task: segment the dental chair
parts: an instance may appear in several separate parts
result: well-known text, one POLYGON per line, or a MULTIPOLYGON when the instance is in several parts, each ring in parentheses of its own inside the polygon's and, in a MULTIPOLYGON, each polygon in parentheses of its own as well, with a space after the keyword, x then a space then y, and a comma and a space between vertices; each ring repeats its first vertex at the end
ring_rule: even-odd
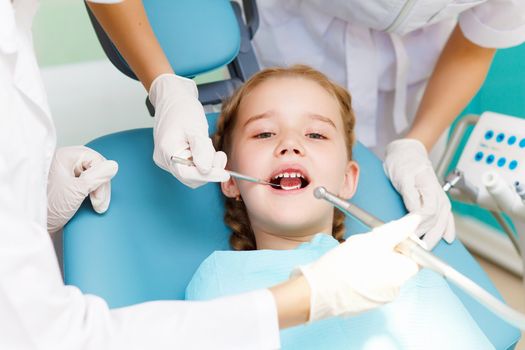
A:
MULTIPOLYGON (((215 250, 227 250, 230 232, 223 222, 223 201, 219 186, 212 183, 193 190, 180 183, 170 174, 157 167, 152 160, 153 144, 151 129, 136 129, 103 136, 87 144, 108 158, 119 162, 119 171, 112 181, 112 198, 109 210, 103 215, 96 214, 87 200, 64 230, 64 275, 66 283, 78 286, 83 292, 99 295, 113 308, 154 300, 182 299, 187 284, 200 263, 215 250)), ((223 82, 199 86, 202 103, 216 103, 258 69, 250 41, 257 27, 257 12, 254 1, 244 1, 246 24, 242 19, 240 6, 225 0, 156 0, 143 0, 154 30, 176 72, 191 77, 227 64, 231 78, 223 82)), ((402 200, 385 175, 380 160, 358 142, 354 148, 355 158, 360 165, 362 174, 357 192, 351 201, 385 221, 398 218, 406 213, 402 200)), ((519 331, 501 320, 453 285, 451 287, 482 330, 497 349, 513 349, 520 336, 519 331)), ((496 296, 502 298, 485 273, 461 243, 457 240, 452 244, 440 243, 433 252, 496 296)), ((110 60, 122 71, 130 77, 134 75, 105 35, 95 19, 91 17, 102 45, 110 60)), ((348 231, 354 233, 369 231, 357 221, 347 218, 348 231)), ((210 132, 214 131, 217 114, 208 114, 210 132)))

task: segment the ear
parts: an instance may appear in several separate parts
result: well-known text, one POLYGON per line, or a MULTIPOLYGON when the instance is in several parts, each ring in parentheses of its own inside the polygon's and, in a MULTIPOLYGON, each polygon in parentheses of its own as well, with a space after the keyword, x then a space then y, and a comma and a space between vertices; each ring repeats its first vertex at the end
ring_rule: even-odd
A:
POLYGON ((357 189, 359 174, 360 170, 358 164, 354 161, 349 161, 346 167, 344 182, 339 194, 340 197, 346 199, 350 199, 355 193, 357 189))
POLYGON ((225 182, 221 182, 221 189, 223 193, 226 197, 233 198, 237 198, 240 194, 240 192, 234 178, 232 177, 231 176, 229 180, 225 182))

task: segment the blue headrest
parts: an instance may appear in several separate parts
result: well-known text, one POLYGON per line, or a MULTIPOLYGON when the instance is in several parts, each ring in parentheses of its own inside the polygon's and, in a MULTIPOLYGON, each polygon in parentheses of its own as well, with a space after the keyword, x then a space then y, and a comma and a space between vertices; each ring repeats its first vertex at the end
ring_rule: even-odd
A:
MULTIPOLYGON (((240 48, 240 32, 236 17, 231 4, 228 0, 143 0, 144 7, 153 30, 171 65, 176 73, 181 76, 192 77, 224 66, 231 62, 237 55, 240 48)), ((95 22, 95 28, 107 55, 118 68, 129 75, 133 75, 127 64, 118 51, 95 22)), ((96 22, 95 18, 91 16, 92 20, 96 22)))
POLYGON ((230 2, 226 0, 143 0, 144 5, 150 22, 159 42, 176 73, 181 76, 190 77, 224 66, 233 60, 239 51, 240 43, 240 33, 238 24, 230 2), (172 23, 177 23, 176 27, 172 23))

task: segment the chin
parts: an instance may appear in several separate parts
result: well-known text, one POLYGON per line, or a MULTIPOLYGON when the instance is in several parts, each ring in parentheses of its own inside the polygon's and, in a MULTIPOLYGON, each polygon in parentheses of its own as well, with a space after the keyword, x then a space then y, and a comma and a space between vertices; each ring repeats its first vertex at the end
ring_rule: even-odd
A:
POLYGON ((311 232, 312 228, 319 227, 324 227, 321 223, 321 218, 316 219, 309 213, 299 214, 295 213, 292 215, 284 215, 285 213, 280 212, 270 218, 271 220, 271 226, 273 226, 277 229, 274 231, 291 232, 295 232, 301 235, 306 235, 314 233, 318 232, 311 232))
POLYGON ((302 202, 290 204, 286 204, 281 202, 269 201, 263 206, 259 203, 249 211, 257 215, 249 215, 255 220, 264 224, 269 229, 274 232, 301 232, 305 234, 316 233, 319 232, 312 232, 316 227, 320 230, 326 226, 327 218, 332 219, 333 213, 333 207, 326 205, 318 201, 308 201, 303 200, 302 202))

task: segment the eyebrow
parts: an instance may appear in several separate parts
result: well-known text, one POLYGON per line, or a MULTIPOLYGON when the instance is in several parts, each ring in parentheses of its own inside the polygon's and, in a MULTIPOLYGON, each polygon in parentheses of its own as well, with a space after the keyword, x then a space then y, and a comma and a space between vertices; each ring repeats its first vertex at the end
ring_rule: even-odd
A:
MULTIPOLYGON (((248 124, 257 120, 274 117, 274 113, 272 111, 268 111, 260 114, 255 115, 251 117, 243 124, 243 128, 245 128, 248 124)), ((330 125, 335 129, 337 129, 336 125, 334 123, 330 118, 317 114, 312 113, 308 113, 305 115, 312 119, 318 120, 322 122, 328 123, 330 125)))
POLYGON ((308 115, 311 119, 315 119, 329 124, 335 129, 337 129, 337 128, 333 121, 329 118, 321 115, 315 114, 308 114, 308 115))
POLYGON ((260 114, 255 115, 251 117, 243 124, 243 128, 244 128, 250 123, 260 119, 269 118, 273 116, 274 115, 270 110, 269 112, 265 112, 260 114))

